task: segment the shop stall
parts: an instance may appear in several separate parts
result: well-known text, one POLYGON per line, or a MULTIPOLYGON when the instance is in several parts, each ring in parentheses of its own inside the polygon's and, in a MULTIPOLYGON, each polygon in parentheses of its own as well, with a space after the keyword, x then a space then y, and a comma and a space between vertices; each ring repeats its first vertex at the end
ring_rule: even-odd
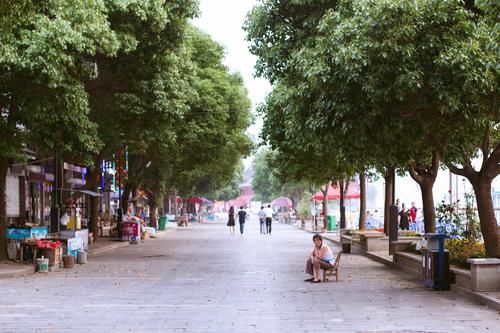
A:
POLYGON ((48 227, 8 227, 7 230, 7 235, 8 243, 7 248, 8 258, 11 260, 15 260, 19 259, 23 262, 23 257, 20 253, 22 248, 22 244, 26 240, 31 239, 35 241, 46 237, 48 233, 48 227))

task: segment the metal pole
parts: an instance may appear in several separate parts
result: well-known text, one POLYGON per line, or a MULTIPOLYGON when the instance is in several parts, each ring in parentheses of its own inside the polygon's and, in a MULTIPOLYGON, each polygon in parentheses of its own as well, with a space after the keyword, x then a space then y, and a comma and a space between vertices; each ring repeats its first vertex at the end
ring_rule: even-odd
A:
POLYGON ((451 206, 453 204, 452 185, 452 174, 450 170, 449 173, 449 202, 451 206))

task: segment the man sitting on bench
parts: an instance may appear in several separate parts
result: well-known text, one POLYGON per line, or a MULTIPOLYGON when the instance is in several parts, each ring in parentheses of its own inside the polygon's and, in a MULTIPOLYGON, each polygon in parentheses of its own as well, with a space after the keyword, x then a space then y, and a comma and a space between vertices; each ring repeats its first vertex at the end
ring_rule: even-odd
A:
POLYGON ((332 251, 329 246, 323 243, 323 239, 321 235, 315 234, 313 238, 314 247, 307 261, 306 268, 306 273, 312 275, 312 277, 304 280, 306 282, 317 283, 321 282, 320 272, 322 268, 332 268, 335 261, 332 251))

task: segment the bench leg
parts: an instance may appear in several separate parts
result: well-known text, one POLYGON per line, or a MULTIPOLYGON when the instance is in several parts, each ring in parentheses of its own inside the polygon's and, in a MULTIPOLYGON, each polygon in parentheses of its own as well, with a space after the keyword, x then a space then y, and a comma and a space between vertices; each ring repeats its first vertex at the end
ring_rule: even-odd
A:
POLYGON ((327 269, 324 269, 323 272, 323 282, 327 282, 328 281, 331 274, 331 270, 327 269))

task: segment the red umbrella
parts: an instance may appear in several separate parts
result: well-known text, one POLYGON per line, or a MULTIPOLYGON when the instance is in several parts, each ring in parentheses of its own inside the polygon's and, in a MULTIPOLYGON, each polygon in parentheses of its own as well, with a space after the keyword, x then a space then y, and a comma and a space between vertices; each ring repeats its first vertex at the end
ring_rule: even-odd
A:
POLYGON ((194 196, 188 199, 189 204, 190 203, 197 204, 211 204, 213 203, 209 200, 203 197, 194 196))
MULTIPOLYGON (((340 193, 339 188, 330 186, 329 187, 327 194, 327 200, 331 201, 340 199, 340 193)), ((360 193, 349 188, 349 189, 345 195, 344 194, 345 199, 353 199, 360 198, 360 193)), ((321 201, 325 198, 324 197, 323 193, 320 191, 313 195, 312 198, 313 199, 317 201, 321 201)))
POLYGON ((203 201, 200 197, 194 196, 188 199, 189 204, 190 203, 195 204, 201 204, 203 201))

